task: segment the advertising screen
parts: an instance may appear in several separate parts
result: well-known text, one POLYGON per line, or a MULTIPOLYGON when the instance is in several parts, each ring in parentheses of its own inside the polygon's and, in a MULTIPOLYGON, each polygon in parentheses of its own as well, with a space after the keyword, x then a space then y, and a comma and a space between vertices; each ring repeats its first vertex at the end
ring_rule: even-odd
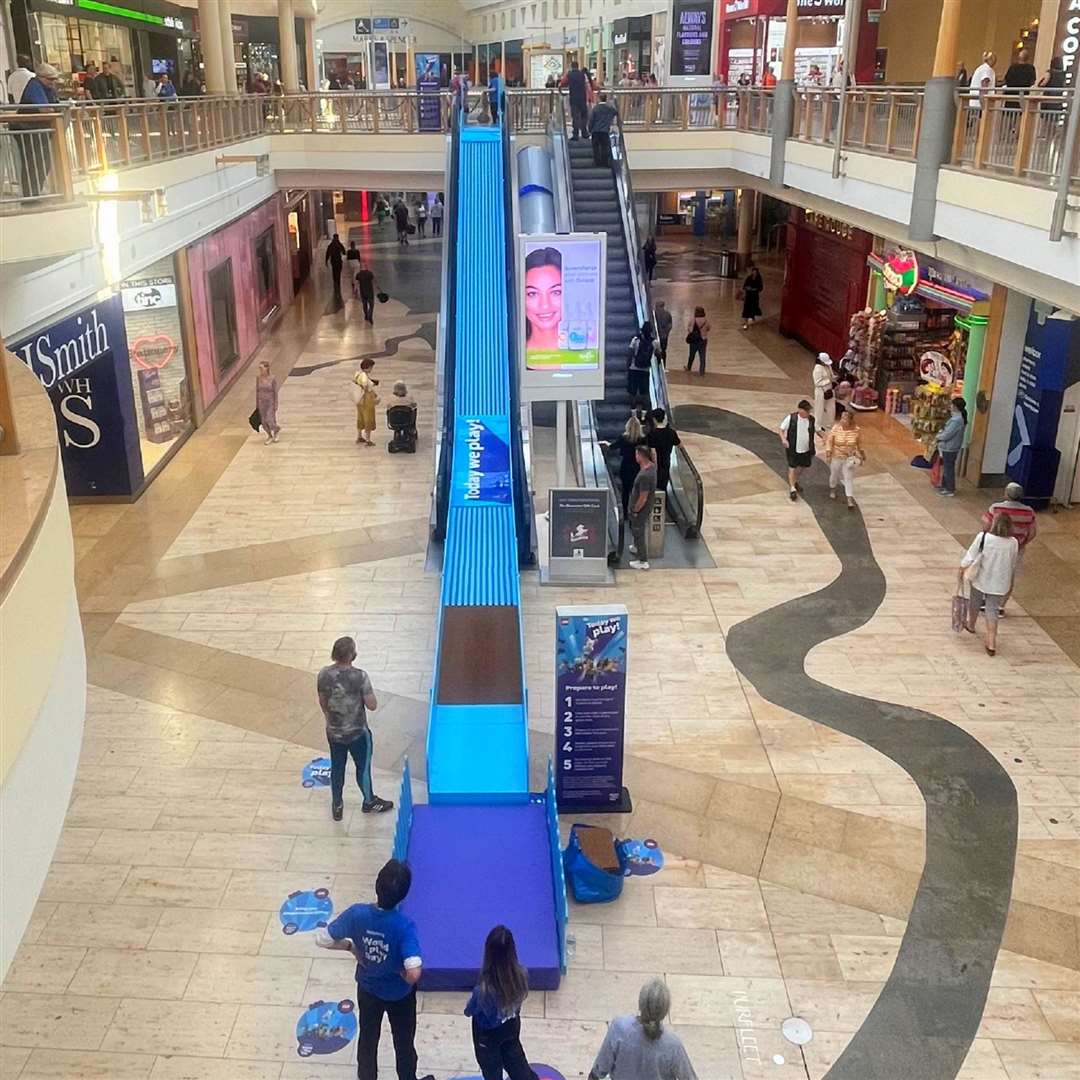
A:
POLYGON ((419 98, 419 129, 423 131, 440 131, 442 126, 441 100, 440 96, 441 76, 441 64, 439 54, 429 53, 415 53, 416 83, 419 98))
POLYGON ((594 235, 529 236, 522 241, 521 281, 525 366, 527 371, 597 371, 601 366, 603 351, 603 297, 605 249, 602 240, 594 235))
POLYGON ((670 61, 670 75, 677 78, 706 77, 711 74, 713 47, 713 16, 714 6, 712 0, 674 0, 672 11, 672 23, 670 61))

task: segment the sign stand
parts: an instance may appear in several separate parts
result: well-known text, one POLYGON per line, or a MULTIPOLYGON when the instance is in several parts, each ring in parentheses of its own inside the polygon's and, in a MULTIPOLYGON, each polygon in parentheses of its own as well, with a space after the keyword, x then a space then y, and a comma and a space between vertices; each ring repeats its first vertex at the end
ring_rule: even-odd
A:
POLYGON ((608 491, 597 488, 569 488, 559 487, 550 489, 549 496, 547 559, 540 569, 541 584, 580 584, 613 586, 615 582, 613 573, 608 563, 608 491))
POLYGON ((625 733, 625 701, 628 664, 628 613, 624 605, 592 606, 557 606, 555 634, 555 736, 556 798, 560 814, 631 813, 632 801, 622 782, 625 733))

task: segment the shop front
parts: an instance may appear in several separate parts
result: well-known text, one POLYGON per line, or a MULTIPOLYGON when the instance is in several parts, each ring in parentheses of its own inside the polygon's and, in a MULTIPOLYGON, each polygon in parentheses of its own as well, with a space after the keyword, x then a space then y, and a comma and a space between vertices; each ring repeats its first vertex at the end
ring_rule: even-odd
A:
MULTIPOLYGON (((937 435, 949 415, 951 397, 964 396, 969 417, 976 416, 978 387, 989 318, 992 283, 935 259, 903 249, 887 249, 867 256, 870 274, 868 307, 852 316, 850 334, 854 366, 858 373, 857 408, 881 408, 909 426, 927 458, 932 455, 937 435)), ((974 425, 967 425, 965 444, 970 441, 974 425)))
MULTIPOLYGON (((718 68, 732 85, 747 79, 754 85, 762 85, 768 70, 775 79, 780 77, 787 37, 786 0, 720 0, 721 30, 719 37, 718 68)), ((795 81, 800 84, 817 81, 828 87, 842 55, 844 0, 799 0, 798 42, 795 54, 795 81), (812 75, 815 68, 821 75, 812 75)), ((865 0, 861 9, 855 69, 857 83, 871 83, 874 77, 878 22, 882 0, 865 0)))
POLYGON ((118 292, 75 311, 15 342, 10 350, 28 365, 49 393, 56 415, 67 490, 70 497, 137 498, 194 427, 190 379, 179 307, 175 260, 170 255, 124 281, 118 292))
POLYGON ((197 383, 202 412, 208 411, 250 361, 278 314, 292 299, 292 267, 281 194, 261 204, 243 217, 188 247, 186 253, 192 317, 197 356, 197 383))
POLYGON ((319 193, 300 190, 289 190, 284 193, 282 201, 293 290, 294 296, 308 278, 313 259, 314 239, 319 233, 320 214, 317 204, 321 204, 319 193))
POLYGON ((868 273, 866 260, 874 242, 871 235, 844 222, 816 212, 800 210, 790 216, 786 232, 786 262, 779 323, 780 332, 799 341, 814 353, 825 351, 835 358, 842 356, 847 347, 851 314, 865 306, 868 273))
POLYGON ((614 19, 612 26, 613 65, 611 69, 613 81, 636 80, 652 71, 652 15, 614 19))
POLYGON ((75 0, 66 3, 55 0, 13 0, 11 7, 12 24, 17 50, 32 55, 35 61, 52 64, 61 72, 60 93, 71 94, 81 84, 90 65, 99 72, 103 62, 108 62, 113 73, 123 82, 127 97, 144 97, 144 81, 166 72, 176 79, 190 62, 193 21, 191 10, 160 0, 141 0, 137 3, 100 3, 95 0, 75 0))

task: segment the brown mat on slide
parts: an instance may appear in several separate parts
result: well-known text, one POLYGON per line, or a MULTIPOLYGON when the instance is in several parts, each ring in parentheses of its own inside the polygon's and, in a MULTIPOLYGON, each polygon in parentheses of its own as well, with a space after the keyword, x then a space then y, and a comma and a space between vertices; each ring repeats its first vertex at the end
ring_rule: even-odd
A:
POLYGON ((441 655, 436 701, 443 705, 474 704, 521 704, 523 700, 519 612, 516 606, 448 606, 443 609, 441 655))

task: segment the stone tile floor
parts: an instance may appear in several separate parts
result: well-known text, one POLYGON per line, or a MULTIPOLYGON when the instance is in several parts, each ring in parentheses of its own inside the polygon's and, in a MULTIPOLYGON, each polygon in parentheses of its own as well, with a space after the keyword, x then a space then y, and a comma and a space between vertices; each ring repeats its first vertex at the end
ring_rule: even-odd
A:
MULTIPOLYGON (((361 326, 354 301, 333 315, 306 289, 262 351, 282 381, 282 442, 267 448, 246 429, 251 371, 134 507, 73 507, 92 684, 83 755, 65 830, 30 930, 0 994, 0 1076, 16 1078, 331 1078, 355 1075, 343 1051, 328 1064, 297 1058, 294 1025, 307 1001, 351 992, 351 965, 280 932, 276 911, 289 891, 326 885, 339 905, 368 895, 393 825, 348 809, 343 823, 330 821, 323 794, 300 787, 299 770, 322 745, 309 684, 335 636, 351 632, 386 704, 374 721, 377 741, 402 753, 429 692, 436 580, 422 570, 429 496, 433 377, 430 348, 413 336, 376 367, 384 391, 404 377, 421 405, 421 453, 408 458, 356 447, 347 379, 357 356, 417 330, 431 315, 396 301, 380 309, 374 334, 361 326), (284 380, 286 372, 346 360, 284 380)), ((610 1015, 630 1010, 645 976, 662 973, 673 987, 673 1017, 703 1080, 823 1077, 873 1003, 906 926, 902 918, 836 900, 835 882, 759 879, 760 858, 697 861, 670 840, 688 835, 676 813, 660 809, 650 820, 669 857, 660 875, 631 881, 617 906, 573 907, 571 972, 558 992, 533 995, 524 1025, 526 1049, 571 1077, 585 1075, 610 1015), (780 1038, 778 1021, 794 1013, 811 1021, 816 1037, 802 1052, 780 1038), (755 1038, 750 1040, 732 1002, 745 993, 755 1038)), ((746 616, 829 583, 839 566, 806 506, 792 506, 768 468, 723 440, 686 436, 707 488, 705 531, 717 568, 620 577, 618 595, 635 617, 627 743, 640 777, 678 778, 677 804, 715 776, 775 800, 764 827, 792 818, 809 843, 859 841, 858 822, 881 825, 906 866, 921 867, 921 796, 906 774, 870 748, 762 701, 726 660, 724 632, 746 616)), ((969 494, 944 507, 918 487, 900 425, 879 416, 866 421, 871 458, 857 492, 889 593, 868 626, 814 651, 807 672, 840 688, 923 707, 965 727, 1001 759, 1019 789, 1022 830, 1015 896, 1053 917, 1077 915, 1080 674, 1040 621, 1075 615, 1068 591, 1033 596, 1020 588, 995 661, 946 627, 953 569, 984 499, 969 494)), ((1000 953, 981 1029, 960 1075, 963 1080, 1072 1080, 1080 1075, 1080 963, 1054 964, 1027 947, 1000 953)), ((707 289, 714 357, 705 380, 671 375, 676 400, 720 405, 773 426, 801 394, 806 354, 762 325, 742 335, 728 283, 657 284, 677 317, 707 289)), ((532 727, 550 734, 553 607, 590 599, 588 592, 542 589, 526 577, 523 584, 532 727)), ((475 1071, 460 995, 425 995, 418 1034, 422 1066, 445 1078, 475 1071)), ((1076 536, 1075 515, 1042 516, 1049 558, 1029 560, 1031 577, 1053 576, 1076 536)), ((381 791, 397 788, 396 773, 378 772, 381 791)))

